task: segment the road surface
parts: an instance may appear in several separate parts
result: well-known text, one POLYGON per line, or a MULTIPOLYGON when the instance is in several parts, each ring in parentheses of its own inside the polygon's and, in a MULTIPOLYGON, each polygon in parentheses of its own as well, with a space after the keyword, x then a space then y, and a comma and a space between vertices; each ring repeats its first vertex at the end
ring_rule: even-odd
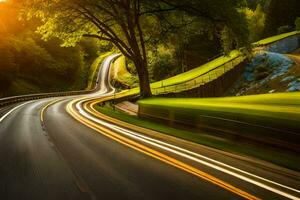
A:
POLYGON ((0 199, 18 199, 30 200, 41 199, 45 200, 88 199, 180 199, 184 200, 197 199, 296 199, 300 197, 300 178, 299 173, 259 161, 234 155, 161 134, 143 130, 129 130, 116 124, 99 119, 85 108, 85 102, 101 97, 111 95, 114 91, 109 82, 109 70, 110 64, 118 55, 107 57, 100 68, 97 90, 94 94, 87 95, 53 98, 31 101, 1 108, 0 117, 0 199))

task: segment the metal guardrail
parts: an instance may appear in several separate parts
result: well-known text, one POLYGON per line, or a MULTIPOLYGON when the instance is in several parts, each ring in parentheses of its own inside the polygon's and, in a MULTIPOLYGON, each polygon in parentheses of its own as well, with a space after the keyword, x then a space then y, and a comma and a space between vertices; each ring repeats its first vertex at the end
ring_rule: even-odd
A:
POLYGON ((185 82, 165 86, 163 85, 163 81, 161 81, 162 85, 161 87, 157 88, 152 88, 152 92, 154 95, 172 93, 178 93, 184 91, 193 89, 217 79, 218 78, 227 72, 231 70, 241 63, 246 59, 246 57, 242 55, 238 55, 240 56, 235 57, 219 66, 215 67, 215 68, 210 70, 205 73, 185 82))
MULTIPOLYGON (((194 78, 185 82, 169 85, 164 86, 161 80, 162 86, 158 88, 152 88, 152 92, 154 95, 170 93, 176 93, 184 91, 193 89, 212 81, 220 77, 220 76, 234 68, 241 63, 247 58, 242 55, 238 55, 240 56, 235 57, 219 66, 217 66, 213 69, 209 70, 209 71, 194 78)), ((0 99, 0 107, 11 104, 25 101, 51 97, 66 96, 79 95, 93 93, 96 89, 95 87, 93 90, 85 91, 73 91, 67 92, 45 93, 29 95, 26 95, 10 97, 0 99)), ((279 40, 278 41, 282 40, 291 36, 300 35, 297 31, 294 35, 288 36, 279 40)), ((263 44, 265 45, 257 45, 260 46, 265 46, 270 44, 263 44)), ((273 41, 272 44, 277 41, 273 41)))
POLYGON ((74 91, 61 92, 45 93, 33 94, 17 96, 9 97, 4 98, 0 99, 0 107, 16 103, 33 100, 45 98, 57 97, 64 96, 71 96, 88 94, 96 92, 99 88, 98 82, 99 83, 100 69, 102 65, 102 63, 97 64, 99 65, 97 74, 97 78, 95 83, 93 83, 94 87, 94 88, 90 90, 74 91))
POLYGON ((39 99, 46 98, 64 96, 71 96, 76 95, 89 94, 94 92, 95 90, 96 92, 96 88, 92 90, 82 91, 75 91, 63 92, 47 93, 33 94, 29 95, 25 95, 9 97, 4 98, 0 99, 0 107, 12 104, 26 101, 39 99))
MULTIPOLYGON (((217 66, 213 69, 192 79, 185 82, 169 85, 164 86, 162 80, 161 83, 162 83, 161 87, 156 88, 152 88, 152 93, 155 95, 171 93, 177 93, 193 89, 215 80, 227 72, 231 70, 241 63, 247 58, 241 54, 241 55, 238 56, 221 65, 217 66)), ((254 43, 253 46, 256 48, 261 47, 265 47, 273 44, 277 42, 285 39, 290 37, 299 36, 300 32, 296 32, 291 32, 291 34, 279 39, 275 41, 275 40, 265 44, 254 43)), ((243 48, 239 50, 242 51, 243 48)))

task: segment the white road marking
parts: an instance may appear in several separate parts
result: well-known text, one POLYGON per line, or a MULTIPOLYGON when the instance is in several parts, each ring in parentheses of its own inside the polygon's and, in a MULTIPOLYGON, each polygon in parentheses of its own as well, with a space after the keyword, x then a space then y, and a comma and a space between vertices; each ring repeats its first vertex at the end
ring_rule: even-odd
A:
POLYGON ((177 146, 166 143, 159 140, 155 139, 142 135, 136 133, 125 129, 120 127, 116 127, 116 128, 126 132, 128 132, 138 137, 144 138, 144 139, 155 142, 155 143, 164 145, 181 151, 186 153, 190 154, 199 158, 202 158, 214 163, 215 163, 239 172, 253 177, 270 183, 281 187, 295 192, 300 193, 300 191, 296 189, 289 187, 273 181, 266 179, 256 175, 250 173, 232 166, 226 164, 216 160, 210 158, 196 153, 182 148, 177 146))
POLYGON ((17 109, 31 102, 31 101, 27 102, 26 102, 22 104, 15 107, 8 112, 0 118, 0 123, 8 116, 17 109))
MULTIPOLYGON (((151 138, 136 132, 130 131, 95 117, 86 112, 81 106, 83 102, 94 98, 83 98, 81 99, 72 101, 68 106, 72 107, 73 103, 77 102, 75 106, 81 115, 95 122, 111 129, 117 132, 139 141, 143 142, 156 147, 183 157, 207 166, 222 172, 233 176, 247 182, 275 193, 290 199, 300 199, 293 195, 270 186, 258 181, 245 176, 246 175, 276 186, 298 193, 300 193, 300 191, 298 190, 281 184, 264 178, 250 173, 226 164, 188 150, 151 138)), ((104 82, 104 78, 102 76, 101 85, 101 90, 95 95, 104 95, 107 91, 107 87, 104 82)), ((112 56, 105 61, 102 66, 107 68, 107 70, 112 58, 112 56)), ((94 95, 89 96, 94 97, 94 95)))
POLYGON ((97 123, 107 127, 122 134, 135 139, 167 151, 207 166, 222 172, 233 176, 237 178, 265 189, 285 197, 291 199, 298 199, 300 198, 293 195, 270 186, 263 183, 247 177, 241 174, 249 175, 253 177, 275 185, 295 192, 300 193, 300 191, 298 190, 281 184, 261 177, 239 169, 232 166, 226 164, 195 153, 170 144, 153 139, 132 131, 130 131, 92 116, 83 109, 81 105, 85 100, 77 102, 76 107, 81 115, 97 123), (207 161, 199 159, 200 158, 208 160, 207 161), (230 169, 222 168, 226 167, 230 169), (235 172, 230 170, 235 170, 235 172), (206 162, 208 161, 213 163, 206 162), (192 155, 188 155, 188 153, 192 155))

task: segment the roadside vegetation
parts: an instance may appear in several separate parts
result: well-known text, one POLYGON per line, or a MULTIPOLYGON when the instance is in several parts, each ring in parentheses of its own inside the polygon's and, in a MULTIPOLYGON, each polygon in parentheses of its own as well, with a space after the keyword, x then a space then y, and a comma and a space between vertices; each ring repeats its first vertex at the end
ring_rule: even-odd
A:
MULTIPOLYGON (((207 116, 218 117, 231 120, 236 120, 249 123, 265 126, 281 128, 285 130, 294 130, 295 132, 299 131, 300 115, 300 95, 299 91, 294 93, 285 93, 269 94, 235 97, 211 98, 151 98, 138 101, 141 111, 144 107, 149 110, 156 108, 176 114, 178 114, 177 121, 194 119, 196 121, 190 121, 191 125, 197 121, 197 116, 207 116), (188 119, 184 119, 185 116, 189 116, 188 119), (184 109, 184 113, 180 112, 184 109), (179 117, 182 113, 183 117, 179 117)), ((167 115, 167 112, 162 112, 163 117, 167 115)))
POLYGON ((60 47, 61 41, 57 39, 52 39, 46 42, 41 39, 39 34, 35 32, 40 23, 36 20, 23 22, 18 19, 18 13, 20 9, 18 4, 0 3, 0 61, 0 97, 25 94, 34 93, 79 90, 86 89, 88 82, 88 77, 90 73, 90 67, 92 63, 98 56, 101 50, 96 41, 91 39, 87 40, 83 40, 77 45, 73 47, 60 47))
POLYGON ((243 142, 238 140, 226 139, 221 136, 220 137, 212 136, 209 132, 197 130, 188 130, 180 129, 172 127, 165 123, 160 123, 152 121, 146 119, 142 119, 136 116, 132 116, 120 111, 112 109, 114 108, 108 104, 104 106, 96 106, 95 108, 100 112, 106 115, 111 117, 128 123, 134 125, 152 130, 172 136, 180 138, 189 141, 200 144, 210 147, 228 152, 235 153, 240 155, 254 157, 263 160, 291 169, 299 171, 300 169, 298 164, 300 161, 299 156, 288 151, 284 151, 274 148, 266 148, 265 146, 255 145, 248 142, 243 142))
MULTIPOLYGON (((141 96, 151 96, 150 82, 157 82, 193 69, 217 57, 230 54, 231 50, 246 46, 245 53, 249 56, 250 43, 269 36, 293 30, 298 26, 299 4, 297 0, 280 1, 274 0, 258 0, 218 1, 220 0, 202 1, 175 0, 169 1, 128 1, 127 5, 113 1, 99 1, 94 5, 95 1, 88 1, 83 5, 73 0, 51 3, 48 1, 10 0, 1 4, 1 22, 3 30, 2 54, 7 60, 3 71, 7 70, 6 75, 1 75, 2 84, 2 96, 16 94, 75 89, 90 88, 89 78, 94 71, 89 69, 92 62, 103 51, 119 50, 126 58, 129 70, 139 81, 129 81, 128 84, 134 84, 138 82, 141 89, 141 96), (29 57, 36 57, 36 59, 25 61, 38 69, 47 68, 47 78, 43 77, 46 72, 37 73, 42 77, 37 80, 24 74, 38 70, 28 68, 24 71, 20 71, 26 68, 20 60, 29 57), (27 77, 16 78, 18 73, 27 77), (280 14, 284 12, 285 16, 281 18, 280 14), (24 42, 23 47, 18 41, 24 42), (36 50, 33 54, 29 49, 36 50), (66 47, 60 48, 61 44, 66 47), (22 56, 16 55, 21 52, 22 56)), ((36 77, 33 72, 31 76, 36 77)))
POLYGON ((128 88, 133 87, 137 87, 138 85, 138 80, 137 76, 129 72, 129 69, 127 68, 126 59, 124 56, 120 56, 122 57, 117 58, 112 65, 110 71, 110 75, 115 87, 128 88))
MULTIPOLYGON (((300 0, 203 0, 199 1, 183 0, 142 0, 138 1, 88 0, 84 1, 70 0, 60 1, 38 0, 10 0, 0 3, 0 71, 0 97, 32 93, 88 89, 92 89, 98 72, 98 66, 109 52, 119 52, 124 55, 113 63, 111 76, 116 86, 126 90, 116 94, 116 98, 132 95, 139 95, 142 100, 138 101, 141 109, 165 109, 161 114, 174 120, 188 120, 192 124, 210 123, 214 120, 200 121, 199 114, 208 116, 285 129, 291 132, 299 129, 299 93, 239 97, 235 98, 183 99, 150 98, 153 94, 160 94, 161 87, 165 93, 179 91, 174 85, 181 84, 186 90, 198 87, 224 75, 226 66, 234 67, 247 59, 256 58, 252 53, 253 48, 260 47, 255 50, 266 50, 261 47, 294 34, 298 34, 300 29, 300 0), (195 77, 203 76, 198 85, 195 77)), ((114 111, 110 108, 97 106, 98 111, 131 123, 212 147, 254 156, 294 169, 299 169, 299 159, 287 153, 257 148, 248 143, 213 136, 206 132, 202 133, 177 129, 114 111)), ((265 61, 264 65, 252 68, 252 75, 257 82, 273 76, 265 61)), ((267 54, 280 59, 279 69, 293 66, 289 60, 300 61, 296 57, 267 54)), ((231 126, 214 121, 210 126, 231 126)), ((299 81, 298 75, 294 75, 290 83, 299 81)), ((292 85, 294 91, 298 91, 298 85, 292 85)), ((238 89, 232 95, 242 94, 238 89)), ((267 137, 272 137, 271 132, 267 137)))
MULTIPOLYGON (((180 50, 175 52, 180 52, 181 47, 177 45, 176 41, 182 41, 178 43, 180 45, 185 45, 184 41, 188 39, 190 44, 197 40, 200 41, 197 37, 208 38, 223 47, 224 51, 228 53, 233 49, 248 46, 248 34, 247 23, 245 15, 238 10, 246 5, 243 0, 231 1, 232 0, 221 1, 217 0, 203 1, 173 0, 155 1, 155 2, 147 0, 139 1, 87 1, 83 4, 75 0, 52 2, 45 0, 38 1, 24 0, 22 12, 23 19, 40 19, 41 25, 38 30, 44 39, 58 38, 63 40, 63 46, 74 46, 85 37, 94 38, 104 43, 112 44, 125 56, 134 64, 139 80, 140 92, 140 96, 144 98, 152 95, 149 83, 149 64, 158 62, 148 56, 150 55, 156 56, 160 46, 167 48, 169 47, 180 50)), ((153 64, 152 68, 157 69, 158 64, 153 64)), ((160 56, 167 56, 165 53, 160 56)), ((178 57, 183 56, 178 53, 178 57)), ((171 71, 166 70, 167 73, 171 71)))

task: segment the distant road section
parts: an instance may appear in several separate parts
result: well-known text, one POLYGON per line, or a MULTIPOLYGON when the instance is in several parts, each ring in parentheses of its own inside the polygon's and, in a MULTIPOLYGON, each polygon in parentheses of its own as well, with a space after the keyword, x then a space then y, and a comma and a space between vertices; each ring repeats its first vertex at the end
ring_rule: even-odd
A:
POLYGON ((97 89, 94 94, 51 98, 31 101, 13 106, 1 112, 0 133, 0 199, 50 200, 57 199, 69 200, 84 199, 163 199, 180 199, 185 200, 218 199, 296 199, 300 197, 299 173, 278 168, 274 166, 264 167, 241 157, 159 134, 149 135, 150 131, 132 130, 115 123, 109 122, 89 110, 88 102, 101 98, 107 98, 114 93, 114 88, 110 85, 109 72, 111 62, 119 56, 118 54, 107 57, 101 64, 97 89))

